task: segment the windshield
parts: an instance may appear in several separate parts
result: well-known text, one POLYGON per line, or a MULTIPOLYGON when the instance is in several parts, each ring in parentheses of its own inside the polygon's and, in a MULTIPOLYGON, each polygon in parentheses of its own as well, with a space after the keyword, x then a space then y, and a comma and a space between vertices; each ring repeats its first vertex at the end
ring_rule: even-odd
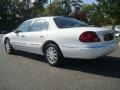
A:
POLYGON ((87 27, 88 25, 78 20, 72 18, 60 17, 56 17, 55 19, 54 17, 55 24, 56 22, 57 27, 62 28, 67 28, 80 27, 87 27))

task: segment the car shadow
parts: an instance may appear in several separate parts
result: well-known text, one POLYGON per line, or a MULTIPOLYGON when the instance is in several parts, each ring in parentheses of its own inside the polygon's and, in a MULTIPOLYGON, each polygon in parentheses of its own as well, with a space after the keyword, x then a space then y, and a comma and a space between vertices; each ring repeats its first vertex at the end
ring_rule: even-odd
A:
POLYGON ((36 54, 29 53, 21 51, 18 51, 14 54, 12 55, 15 55, 20 56, 31 59, 38 61, 40 61, 44 63, 46 63, 46 59, 45 61, 44 56, 36 54))
POLYGON ((61 68, 71 70, 81 71, 84 72, 98 75, 111 77, 118 78, 120 78, 120 58, 109 56, 105 56, 105 57, 94 60, 78 60, 72 59, 68 61, 66 59, 65 63, 61 66, 61 68))
MULTIPOLYGON (((105 56, 105 57, 94 60, 88 60, 72 59, 64 59, 62 64, 57 67, 58 68, 60 68, 68 70, 80 71, 88 73, 93 74, 104 76, 112 77, 116 78, 120 78, 120 58, 116 57, 109 56, 105 56)), ((17 52, 17 54, 15 55, 17 55, 28 58, 35 60, 40 61, 44 63, 46 63, 46 62, 43 56, 38 55, 29 53, 21 52, 17 52)))

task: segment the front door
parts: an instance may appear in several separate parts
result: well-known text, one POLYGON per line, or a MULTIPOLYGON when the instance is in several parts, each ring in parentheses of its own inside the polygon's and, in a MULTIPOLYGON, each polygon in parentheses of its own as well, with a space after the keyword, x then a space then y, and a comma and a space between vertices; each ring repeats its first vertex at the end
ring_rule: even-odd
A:
POLYGON ((28 20, 30 21, 26 21, 21 24, 18 28, 16 32, 14 32, 14 37, 12 41, 12 46, 17 50, 26 51, 26 35, 30 28, 32 24, 32 20, 28 20))

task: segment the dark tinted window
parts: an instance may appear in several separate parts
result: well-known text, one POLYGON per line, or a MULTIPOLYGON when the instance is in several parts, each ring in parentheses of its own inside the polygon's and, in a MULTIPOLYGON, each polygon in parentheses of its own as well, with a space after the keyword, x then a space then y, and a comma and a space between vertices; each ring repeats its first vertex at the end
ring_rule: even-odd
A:
POLYGON ((56 24, 59 28, 66 28, 79 27, 84 27, 88 26, 88 25, 78 20, 71 18, 61 17, 57 17, 55 18, 54 19, 54 20, 56 24))

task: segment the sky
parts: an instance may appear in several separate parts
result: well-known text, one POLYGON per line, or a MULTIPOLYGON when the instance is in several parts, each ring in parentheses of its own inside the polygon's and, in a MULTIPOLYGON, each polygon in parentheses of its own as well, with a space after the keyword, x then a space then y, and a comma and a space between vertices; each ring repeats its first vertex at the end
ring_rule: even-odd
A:
POLYGON ((84 3, 86 3, 90 4, 94 2, 96 2, 96 0, 83 0, 84 3))
MULTIPOLYGON (((96 2, 96 0, 81 0, 85 3, 86 3, 90 4, 94 2, 96 2)), ((34 2, 36 0, 31 0, 31 2, 34 2)), ((48 4, 50 1, 50 0, 48 0, 48 4)), ((52 1, 54 0, 51 0, 52 1)))

